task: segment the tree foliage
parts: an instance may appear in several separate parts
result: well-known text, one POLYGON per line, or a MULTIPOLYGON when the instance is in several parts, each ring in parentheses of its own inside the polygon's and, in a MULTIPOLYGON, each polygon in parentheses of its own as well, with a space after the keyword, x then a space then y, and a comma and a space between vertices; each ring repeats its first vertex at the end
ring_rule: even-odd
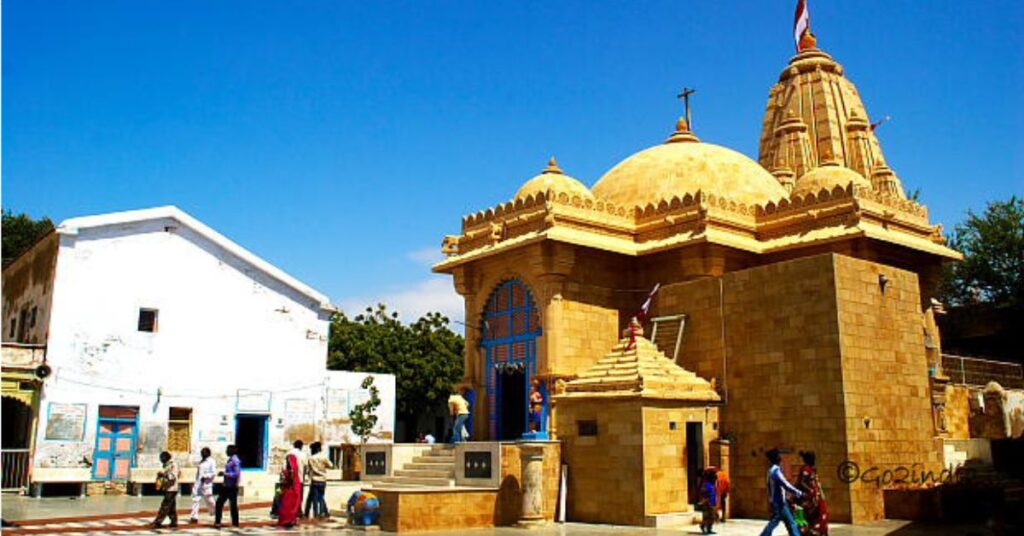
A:
POLYGON ((368 308, 364 313, 351 318, 342 313, 337 314, 332 321, 329 343, 328 369, 395 374, 396 379, 397 412, 401 415, 412 416, 421 411, 444 403, 450 393, 451 386, 462 379, 464 338, 449 328, 449 319, 438 313, 428 313, 410 326, 399 321, 397 312, 389 312, 384 304, 379 304, 376 309, 368 308))
POLYGON ((31 246, 40 238, 54 228, 52 221, 47 216, 37 220, 25 213, 14 214, 9 210, 4 209, 2 213, 2 260, 4 267, 31 246))
POLYGON ((360 438, 361 444, 365 444, 371 435, 378 421, 376 414, 376 409, 380 406, 381 402, 378 389, 374 384, 374 377, 367 375, 361 384, 361 388, 369 390, 370 396, 365 402, 355 405, 350 412, 351 426, 352 431, 360 438))
POLYGON ((1024 199, 1013 196, 1007 201, 990 202, 982 216, 968 210, 967 220, 956 226, 950 237, 950 245, 964 254, 964 261, 950 265, 946 270, 941 291, 945 301, 954 305, 965 305, 975 303, 987 303, 1000 307, 1024 308, 1024 199))

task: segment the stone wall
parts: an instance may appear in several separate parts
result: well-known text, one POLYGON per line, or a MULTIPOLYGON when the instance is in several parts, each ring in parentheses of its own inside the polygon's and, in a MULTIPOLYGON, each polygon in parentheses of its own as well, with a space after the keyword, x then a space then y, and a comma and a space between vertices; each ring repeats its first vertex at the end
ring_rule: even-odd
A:
POLYGON ((599 401, 589 399, 580 401, 564 400, 560 402, 557 416, 564 459, 569 466, 567 497, 567 519, 573 521, 635 525, 643 525, 645 512, 643 430, 642 410, 639 400, 599 401), (580 436, 578 421, 595 421, 597 425, 597 436, 580 436))
MULTIPOLYGON (((834 261, 842 354, 844 401, 849 458, 863 469, 877 467, 881 470, 902 468, 941 470, 942 454, 941 440, 935 439, 918 278, 916 274, 889 266, 843 256, 834 256, 834 261)), ((866 522, 884 517, 883 497, 878 485, 858 480, 851 485, 852 518, 854 522, 866 522)))
POLYGON ((798 450, 814 450, 816 454, 832 517, 838 520, 849 519, 849 500, 846 488, 838 482, 835 469, 847 456, 843 402, 843 385, 840 355, 832 255, 793 260, 727 274, 723 279, 725 320, 723 328, 728 345, 725 360, 725 379, 721 387, 725 404, 722 414, 722 433, 732 440, 732 460, 733 508, 736 516, 767 516, 769 512, 765 494, 766 451, 772 448, 786 449, 793 453, 791 465, 798 450))
POLYGON ((948 435, 948 439, 970 439, 970 420, 971 410, 970 403, 971 391, 968 387, 960 385, 949 385, 946 389, 946 405, 945 412, 948 435))
POLYGON ((646 402, 643 411, 643 442, 645 515, 685 512, 692 509, 688 501, 687 451, 686 422, 698 422, 703 424, 703 440, 704 466, 709 465, 710 442, 717 438, 718 408, 688 408, 672 407, 671 403, 660 403, 646 402))

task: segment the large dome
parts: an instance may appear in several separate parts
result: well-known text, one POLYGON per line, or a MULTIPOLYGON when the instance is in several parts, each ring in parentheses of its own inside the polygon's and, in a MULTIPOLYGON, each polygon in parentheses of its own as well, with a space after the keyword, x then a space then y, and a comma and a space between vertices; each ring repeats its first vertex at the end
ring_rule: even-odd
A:
POLYGON ((559 168, 556 160, 553 156, 549 161, 548 167, 538 175, 528 181, 517 191, 515 198, 517 199, 553 190, 571 195, 578 195, 584 199, 592 199, 594 194, 580 181, 567 175, 559 168))
POLYGON ((749 205, 778 201, 787 197, 786 189, 759 164, 741 153, 718 145, 703 143, 690 132, 685 121, 681 119, 674 134, 663 144, 646 149, 625 159, 605 174, 591 189, 596 197, 624 206, 640 206, 657 203, 664 199, 695 193, 699 190, 706 194, 715 194, 749 205))

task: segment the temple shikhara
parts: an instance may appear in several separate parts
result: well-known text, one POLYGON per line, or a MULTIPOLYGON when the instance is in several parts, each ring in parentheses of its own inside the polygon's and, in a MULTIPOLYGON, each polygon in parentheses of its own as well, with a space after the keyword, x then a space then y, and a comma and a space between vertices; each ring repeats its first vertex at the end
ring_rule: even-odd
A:
POLYGON ((682 119, 666 130, 664 142, 631 155, 590 185, 569 175, 571 163, 552 161, 505 202, 464 217, 460 234, 443 238, 444 259, 433 270, 453 276, 455 288, 465 300, 466 329, 465 386, 472 390, 473 440, 502 442, 524 438, 556 445, 567 472, 566 513, 568 520, 650 525, 660 517, 690 511, 700 469, 709 465, 727 468, 733 483, 732 510, 738 516, 767 516, 764 451, 779 447, 792 467, 800 450, 815 450, 833 521, 862 522, 883 517, 883 491, 873 483, 840 481, 836 468, 849 459, 863 469, 901 467, 938 471, 945 465, 943 443, 956 417, 945 412, 945 383, 932 301, 941 265, 962 257, 947 246, 940 226, 930 222, 927 207, 907 197, 896 163, 888 161, 857 89, 841 65, 807 34, 768 92, 757 160, 701 137, 682 119), (531 427, 528 402, 535 379, 544 398, 540 427, 531 427), (650 310, 635 321, 639 306, 658 285, 650 310))

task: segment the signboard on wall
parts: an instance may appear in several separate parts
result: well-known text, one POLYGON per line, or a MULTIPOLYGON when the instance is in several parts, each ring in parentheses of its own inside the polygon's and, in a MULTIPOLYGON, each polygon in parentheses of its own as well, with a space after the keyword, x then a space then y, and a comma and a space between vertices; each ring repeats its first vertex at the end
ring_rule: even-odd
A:
POLYGON ((314 422, 315 405, 313 400, 305 399, 289 399, 285 401, 285 418, 288 423, 292 424, 314 422))
POLYGON ((259 391, 255 390, 239 389, 237 393, 236 411, 241 412, 258 412, 263 413, 270 412, 271 406, 271 391, 259 391))
POLYGON ((326 417, 328 420, 341 419, 345 419, 349 417, 349 391, 346 389, 327 389, 326 417))
POLYGON ((87 404, 71 404, 50 402, 49 406, 45 440, 80 441, 84 439, 87 408, 87 404))

